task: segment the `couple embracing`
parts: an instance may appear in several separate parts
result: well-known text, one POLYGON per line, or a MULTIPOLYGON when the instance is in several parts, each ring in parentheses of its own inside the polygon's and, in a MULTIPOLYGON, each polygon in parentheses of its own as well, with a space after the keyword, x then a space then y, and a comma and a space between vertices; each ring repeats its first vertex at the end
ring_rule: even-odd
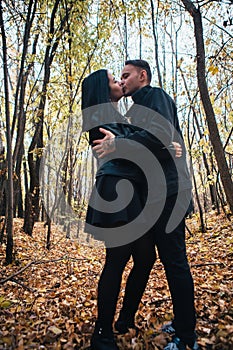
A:
POLYGON ((135 323, 135 316, 157 255, 163 264, 172 299, 174 318, 172 322, 166 329, 173 332, 173 337, 164 349, 183 350, 188 347, 194 350, 199 349, 196 339, 195 328, 194 286, 186 254, 185 235, 185 217, 191 209, 191 184, 187 167, 185 149, 174 102, 166 92, 160 88, 151 87, 151 68, 145 60, 126 60, 119 83, 105 68, 95 72, 84 79, 82 86, 82 99, 83 131, 89 132, 89 141, 98 165, 95 185, 92 191, 87 211, 85 231, 92 234, 95 238, 105 242, 106 250, 106 259, 98 284, 98 315, 91 341, 91 350, 119 350, 115 340, 113 326, 116 332, 123 334, 133 328, 138 334, 138 329, 135 323), (127 280, 122 307, 118 318, 114 324, 114 318, 124 269, 131 256, 134 263, 127 280), (117 103, 124 96, 132 96, 133 103, 125 117, 118 112, 117 103))

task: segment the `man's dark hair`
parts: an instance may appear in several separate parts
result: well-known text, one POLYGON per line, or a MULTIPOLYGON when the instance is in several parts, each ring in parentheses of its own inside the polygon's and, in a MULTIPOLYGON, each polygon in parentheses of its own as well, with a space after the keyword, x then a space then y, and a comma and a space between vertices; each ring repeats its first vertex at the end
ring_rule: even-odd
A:
POLYGON ((150 81, 151 83, 152 75, 151 70, 149 65, 147 61, 140 59, 135 59, 133 60, 127 60, 125 61, 125 65, 132 65, 136 67, 138 67, 142 69, 146 70, 149 83, 150 81))

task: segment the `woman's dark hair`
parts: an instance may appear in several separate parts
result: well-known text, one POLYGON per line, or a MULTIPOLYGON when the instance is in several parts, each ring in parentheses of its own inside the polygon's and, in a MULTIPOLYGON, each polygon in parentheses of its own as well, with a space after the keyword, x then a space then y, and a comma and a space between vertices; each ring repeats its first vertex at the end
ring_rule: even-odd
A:
POLYGON ((81 106, 82 110, 86 108, 104 103, 106 103, 110 102, 110 92, 108 75, 108 71, 104 69, 99 70, 92 73, 83 80, 82 85, 82 101, 81 106))
MULTIPOLYGON (((83 80, 82 87, 81 107, 82 109, 82 131, 88 131, 93 128, 97 127, 99 130, 99 126, 111 123, 115 123, 119 118, 119 114, 110 102, 110 91, 108 75, 108 71, 105 69, 101 69, 94 72, 88 76, 83 80)), ((99 138, 103 137, 103 133, 100 133, 99 138)))
POLYGON ((152 76, 151 70, 149 65, 147 61, 140 59, 136 59, 132 60, 129 60, 125 61, 125 65, 132 65, 136 67, 138 67, 145 70, 147 73, 148 81, 151 82, 152 76))

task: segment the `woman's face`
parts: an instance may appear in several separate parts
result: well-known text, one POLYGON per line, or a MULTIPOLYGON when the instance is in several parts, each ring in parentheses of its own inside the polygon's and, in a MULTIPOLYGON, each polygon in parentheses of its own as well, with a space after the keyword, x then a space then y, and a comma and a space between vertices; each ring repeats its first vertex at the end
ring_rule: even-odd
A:
POLYGON ((110 89, 110 97, 112 101, 112 102, 116 102, 120 100, 120 99, 123 95, 123 91, 121 87, 120 82, 119 82, 113 77, 111 73, 108 72, 109 85, 110 89))

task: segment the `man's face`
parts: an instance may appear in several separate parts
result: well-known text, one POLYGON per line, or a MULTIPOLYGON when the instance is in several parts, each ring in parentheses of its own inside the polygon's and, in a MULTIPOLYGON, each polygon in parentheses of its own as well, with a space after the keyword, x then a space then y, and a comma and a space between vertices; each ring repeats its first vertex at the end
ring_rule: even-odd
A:
POLYGON ((145 81, 145 74, 146 74, 145 70, 139 68, 129 64, 130 65, 125 65, 125 66, 122 71, 121 78, 121 85, 123 90, 124 96, 130 96, 139 89, 148 84, 145 81))

